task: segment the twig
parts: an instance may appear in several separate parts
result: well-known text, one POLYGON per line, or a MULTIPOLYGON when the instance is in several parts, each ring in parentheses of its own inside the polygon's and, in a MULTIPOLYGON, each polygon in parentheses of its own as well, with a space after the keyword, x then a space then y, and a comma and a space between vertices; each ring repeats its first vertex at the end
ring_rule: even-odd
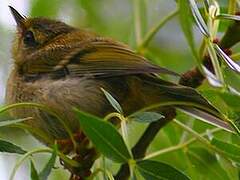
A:
MULTIPOLYGON (((147 149, 161 128, 163 127, 175 117, 175 110, 171 109, 169 110, 168 111, 164 113, 165 118, 160 120, 156 122, 151 123, 147 128, 143 134, 135 145, 132 149, 132 152, 134 159, 138 159, 144 157, 145 154, 147 149)), ((115 177, 116 180, 125 180, 129 178, 130 173, 128 164, 123 164, 118 172, 115 177)))
MULTIPOLYGON (((153 158, 154 157, 167 153, 169 153, 183 148, 190 145, 191 144, 198 140, 195 136, 194 138, 193 138, 182 143, 177 144, 177 145, 166 148, 150 154, 146 156, 143 158, 144 160, 153 158)), ((209 132, 212 134, 218 132, 222 130, 223 129, 217 128, 213 129, 212 129, 207 132, 200 134, 200 136, 205 137, 203 136, 207 136, 209 132)))

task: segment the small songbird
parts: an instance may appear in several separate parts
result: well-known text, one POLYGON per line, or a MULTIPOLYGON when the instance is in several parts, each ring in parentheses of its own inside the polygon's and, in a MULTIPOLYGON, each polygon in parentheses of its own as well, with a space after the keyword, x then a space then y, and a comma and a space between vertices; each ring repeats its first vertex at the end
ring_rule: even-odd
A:
MULTIPOLYGON (((111 105, 107 100, 101 89, 102 88, 109 92, 121 105, 125 114, 128 115, 144 107, 158 103, 164 103, 171 102, 171 107, 177 107, 194 114, 205 117, 207 113, 210 116, 215 116, 217 110, 211 105, 195 90, 191 88, 179 85, 161 79, 155 74, 163 74, 178 75, 178 74, 166 69, 153 64, 142 56, 137 54, 127 46, 121 43, 85 30, 72 27, 60 21, 52 20, 45 18, 27 18, 21 15, 12 7, 10 7, 11 12, 17 24, 17 33, 12 48, 12 54, 14 62, 7 84, 6 99, 6 103, 10 104, 24 102, 31 102, 41 104, 53 110, 65 123, 73 133, 81 133, 81 128, 75 115, 72 109, 74 107, 100 117, 103 117, 114 110, 111 105)), ((38 129, 45 133, 51 139, 59 141, 70 138, 62 124, 52 115, 42 109, 26 107, 12 109, 11 116, 18 118, 32 117, 33 119, 24 122, 34 129, 38 129)), ((49 146, 52 146, 42 138, 37 136, 39 140, 49 146)))

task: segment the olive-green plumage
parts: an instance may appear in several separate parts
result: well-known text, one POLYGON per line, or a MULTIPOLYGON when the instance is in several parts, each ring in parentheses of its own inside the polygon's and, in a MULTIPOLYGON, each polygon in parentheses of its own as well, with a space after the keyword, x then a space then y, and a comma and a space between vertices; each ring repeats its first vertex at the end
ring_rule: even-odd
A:
MULTIPOLYGON (((148 60, 129 49, 126 45, 81 29, 74 28, 62 22, 43 18, 23 18, 15 9, 11 8, 12 13, 17 23, 17 34, 14 42, 12 52, 14 63, 12 71, 8 80, 6 98, 7 104, 22 102, 32 102, 44 104, 54 110, 63 119, 73 132, 77 132, 80 127, 71 108, 76 107, 84 111, 103 117, 108 113, 114 111, 101 90, 103 88, 116 98, 123 108, 125 114, 129 114, 143 107, 160 102, 168 102, 172 101, 185 102, 192 102, 193 106, 205 112, 207 108, 213 111, 217 111, 193 89, 161 80, 151 73, 164 73, 176 75, 176 73, 170 71, 152 64, 148 60)), ((33 117, 34 119, 27 122, 33 127, 41 129, 54 139, 60 139, 69 138, 61 124, 52 116, 43 111, 33 108, 14 109, 11 113, 16 118, 33 117)))

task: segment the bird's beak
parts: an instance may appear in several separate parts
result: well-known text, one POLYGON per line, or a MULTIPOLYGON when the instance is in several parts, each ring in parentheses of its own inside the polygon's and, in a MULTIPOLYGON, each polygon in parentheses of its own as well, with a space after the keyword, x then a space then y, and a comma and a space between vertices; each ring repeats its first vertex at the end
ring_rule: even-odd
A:
POLYGON ((16 23, 17 23, 17 27, 23 31, 24 31, 25 27, 24 23, 25 19, 24 15, 23 17, 20 13, 18 13, 16 9, 15 9, 11 6, 9 6, 11 12, 14 18, 16 23))

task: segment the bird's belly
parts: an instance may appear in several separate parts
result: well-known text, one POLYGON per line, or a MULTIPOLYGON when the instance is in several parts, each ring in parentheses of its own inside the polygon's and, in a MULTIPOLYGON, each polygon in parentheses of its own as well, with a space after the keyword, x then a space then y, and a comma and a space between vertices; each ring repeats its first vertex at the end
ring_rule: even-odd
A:
MULTIPOLYGON (((29 106, 19 108, 15 108, 10 111, 10 115, 16 118, 22 118, 31 117, 34 119, 23 122, 33 128, 40 130, 46 134, 49 138, 54 139, 64 139, 69 137, 68 133, 64 127, 63 122, 74 133, 80 130, 79 124, 77 120, 73 111, 73 107, 76 107, 84 111, 100 116, 104 116, 106 100, 102 93, 100 89, 101 85, 98 85, 94 82, 79 78, 77 79, 53 80, 40 80, 37 82, 25 82, 19 77, 14 76, 10 75, 9 82, 7 86, 6 103, 10 104, 28 102, 40 104, 45 106, 55 112, 57 116, 61 118, 62 122, 52 114, 43 109, 38 108, 29 106)), ((36 136, 42 142, 46 143, 44 140, 36 136)))

